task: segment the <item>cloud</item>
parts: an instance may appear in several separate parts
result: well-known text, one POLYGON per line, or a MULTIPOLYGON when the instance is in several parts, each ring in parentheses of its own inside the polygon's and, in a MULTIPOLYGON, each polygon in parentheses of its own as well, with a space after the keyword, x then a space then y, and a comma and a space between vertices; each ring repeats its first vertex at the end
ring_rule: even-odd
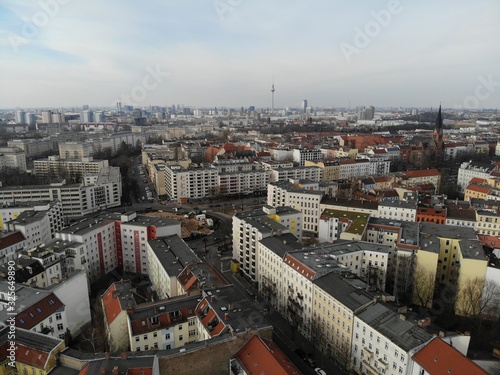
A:
MULTIPOLYGON (((275 77, 277 106, 292 106, 304 99, 317 106, 357 104, 427 106, 441 101, 460 102, 474 91, 479 76, 491 74, 500 81, 497 64, 500 59, 500 51, 494 47, 495 36, 500 34, 500 3, 494 0, 468 1, 401 1, 403 9, 348 62, 339 47, 341 43, 354 43, 356 28, 363 30, 374 18, 373 13, 387 9, 388 1, 375 1, 368 3, 323 0, 312 3, 301 1, 219 0, 231 7, 221 18, 212 1, 161 1, 136 2, 129 0, 114 2, 65 0, 45 25, 15 51, 8 36, 17 35, 23 37, 23 26, 44 8, 39 4, 58 0, 4 0, 0 8, 0 49, 4 74, 0 74, 0 99, 4 107, 57 107, 83 104, 109 105, 111 101, 141 83, 148 66, 160 66, 171 74, 157 88, 149 93, 143 104, 183 104, 197 106, 270 106, 270 89, 273 72, 275 77)), ((484 105, 494 107, 498 104, 499 92, 494 92, 484 105)))

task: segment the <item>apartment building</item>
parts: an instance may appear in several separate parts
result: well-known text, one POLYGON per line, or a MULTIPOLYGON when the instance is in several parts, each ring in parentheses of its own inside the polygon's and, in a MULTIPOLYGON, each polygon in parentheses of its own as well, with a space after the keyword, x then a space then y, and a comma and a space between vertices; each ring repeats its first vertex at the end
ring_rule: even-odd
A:
POLYGON ((26 161, 26 157, 25 153, 21 149, 14 147, 0 147, 0 170, 7 168, 16 168, 22 171, 27 171, 26 161))
POLYGON ((287 233, 280 236, 275 236, 267 237, 261 240, 259 246, 259 273, 258 286, 259 292, 263 295, 267 302, 283 314, 286 310, 286 306, 282 297, 282 290, 284 289, 283 268, 283 260, 287 252, 298 250, 304 247, 291 233, 287 233))
POLYGON ((272 305, 276 307, 280 313, 292 321, 296 328, 308 336, 312 334, 311 329, 315 310, 313 303, 314 289, 313 285, 315 280, 331 272, 359 277, 364 281, 363 285, 384 289, 390 248, 387 246, 372 244, 360 241, 338 241, 332 244, 324 243, 302 249, 295 243, 279 237, 262 239, 259 254, 259 289, 272 305))
POLYGON ((409 201, 395 200, 397 201, 389 200, 385 200, 378 203, 378 211, 377 215, 379 218, 415 222, 417 213, 417 202, 409 201))
MULTIPOLYGON (((487 259, 473 228, 442 225, 430 223, 420 223, 419 236, 420 247, 416 254, 417 258, 417 268, 419 267, 429 274, 433 275, 434 283, 437 287, 438 292, 447 288, 457 296, 455 304, 455 312, 460 315, 464 308, 458 292, 471 280, 475 278, 485 278, 487 266, 487 259)), ((421 294, 417 289, 414 294, 416 304, 422 302, 421 294)), ((424 300, 430 305, 432 298, 424 300)))
POLYGON ((137 216, 135 212, 131 212, 120 215, 107 215, 115 221, 115 230, 117 234, 116 243, 116 250, 118 266, 126 271, 142 274, 149 274, 148 241, 162 237, 176 235, 179 239, 181 235, 181 229, 180 222, 174 219, 164 218, 158 218, 146 216, 137 216))
POLYGON ((458 373, 480 375, 487 375, 487 372, 473 361, 467 357, 449 343, 438 337, 434 338, 412 356, 411 361, 408 367, 408 375, 428 375, 440 373, 456 374, 458 373))
POLYGON ((269 218, 283 225, 298 239, 302 239, 302 214, 301 212, 290 207, 283 206, 275 207, 265 205, 261 208, 267 215, 269 218))
POLYGON ((274 168, 268 171, 269 175, 269 182, 287 181, 291 179, 296 180, 305 180, 316 181, 316 182, 321 180, 322 172, 321 168, 314 166, 306 166, 301 167, 281 168, 282 167, 274 168))
POLYGON ((258 272, 259 246, 259 241, 266 237, 275 236, 291 232, 286 226, 274 220, 267 215, 273 215, 269 214, 263 210, 254 210, 256 211, 239 212, 233 216, 233 258, 239 262, 241 271, 253 282, 258 282, 259 278, 258 272))
POLYGON ((477 209, 476 212, 475 228, 476 228, 478 234, 487 235, 500 236, 500 213, 494 211, 477 209))
POLYGON ((25 237, 21 231, 14 231, 12 232, 0 232, 0 261, 5 264, 7 262, 15 260, 18 256, 18 252, 22 250, 26 247, 27 242, 25 237))
POLYGON ((91 143, 85 142, 65 142, 63 143, 59 143, 58 147, 59 149, 59 155, 60 159, 70 159, 81 160, 85 158, 91 157, 93 152, 91 143))
POLYGON ((269 373, 293 375, 299 375, 301 373, 286 355, 281 350, 277 344, 271 341, 258 336, 254 334, 247 342, 230 360, 230 364, 231 372, 237 374, 264 374, 269 373))
POLYGON ((134 147, 140 144, 145 144, 146 140, 146 135, 142 133, 130 132, 117 132, 109 134, 103 135, 99 135, 88 140, 92 147, 92 152, 103 150, 108 148, 111 149, 112 154, 116 154, 118 150, 119 150, 123 143, 130 145, 134 147))
POLYGON ((413 322, 407 320, 401 315, 392 311, 382 303, 370 304, 360 311, 354 318, 352 345, 352 369, 359 374, 369 373, 378 374, 382 373, 397 374, 407 374, 413 352, 431 340, 433 336, 413 322))
POLYGON ((447 215, 447 208, 443 205, 437 204, 433 206, 424 206, 422 205, 417 207, 416 217, 415 218, 417 222, 431 222, 439 224, 445 224, 447 215))
POLYGON ((23 251, 19 253, 19 257, 16 261, 16 282, 18 282, 35 287, 42 288, 47 288, 56 283, 61 282, 63 274, 61 262, 59 256, 51 252, 36 250, 30 251, 23 251))
POLYGON ((39 157, 51 152, 56 153, 58 149, 58 140, 54 138, 46 138, 42 139, 16 139, 8 141, 7 146, 21 149, 24 152, 27 159, 31 159, 39 157))
POLYGON ((160 350, 167 350, 181 347, 192 342, 199 342, 199 335, 195 310, 197 306, 199 297, 195 296, 156 302, 152 304, 147 304, 137 305, 127 316, 128 332, 130 350, 135 351, 160 350))
POLYGON ((129 326, 127 310, 131 310, 137 305, 131 290, 132 286, 130 280, 121 280, 112 284, 102 295, 101 300, 104 316, 104 321, 106 329, 106 333, 111 351, 125 351, 129 349, 129 333, 128 328, 129 326))
POLYGON ((437 188, 436 193, 440 187, 441 177, 441 173, 436 169, 426 169, 424 170, 414 170, 402 172, 402 173, 411 183, 420 184, 432 184, 437 188))
POLYGON ((272 326, 252 302, 247 299, 239 290, 232 285, 226 286, 214 289, 205 289, 196 308, 198 336, 200 341, 207 340, 224 334, 228 332, 243 332, 250 329, 255 330, 257 334, 265 335, 271 333, 272 326), (252 319, 247 318, 252 317, 252 319))
POLYGON ((49 217, 46 211, 24 211, 14 220, 7 222, 7 230, 12 231, 18 230, 23 233, 23 234, 26 239, 26 247, 30 249, 47 242, 53 238, 54 233, 51 231, 49 217))
POLYGON ((268 185, 267 204, 273 207, 284 206, 291 207, 301 212, 302 212, 302 230, 314 234, 318 233, 318 225, 320 214, 320 203, 323 196, 323 191, 310 190, 298 187, 290 182, 275 182, 268 185))
POLYGON ((185 294, 179 283, 180 276, 187 266, 193 266, 200 262, 198 257, 180 237, 178 234, 153 239, 149 240, 146 245, 149 262, 149 276, 152 284, 155 288, 159 298, 162 299, 169 298, 185 294))
POLYGON ((272 160, 270 161, 262 161, 261 164, 263 169, 267 171, 271 170, 280 169, 287 169, 295 167, 293 161, 284 161, 272 160))
POLYGON ((174 166, 165 165, 165 182, 166 194, 174 201, 181 201, 187 198, 199 198, 210 197, 219 195, 220 191, 218 183, 218 177, 219 171, 214 168, 183 169, 179 166, 173 165, 174 166))
POLYGON ((493 164, 481 163, 469 161, 461 164, 459 170, 458 169, 457 186, 459 191, 463 192, 473 178, 477 178, 486 180, 490 177, 491 173, 495 171, 497 167, 493 164))
MULTIPOLYGON (((54 233, 62 228, 65 224, 65 216, 64 216, 61 202, 54 200, 55 201, 27 202, 4 202, 0 207, 0 230, 7 228, 7 223, 17 219, 22 212, 29 211, 39 212, 38 211, 46 212, 46 214, 49 218, 50 226, 50 231, 54 233)), ((29 215, 35 215, 33 212, 29 215)))
POLYGON ((313 161, 321 160, 324 158, 323 154, 320 149, 294 149, 292 152, 293 161, 299 164, 299 166, 304 166, 306 160, 313 161))
POLYGON ((318 238, 319 242, 332 242, 339 239, 363 240, 365 236, 365 233, 370 215, 366 214, 339 210, 325 209, 320 216, 318 238))
POLYGON ((47 185, 36 185, 9 187, 0 188, 0 203, 25 202, 43 202, 55 200, 59 200, 62 204, 64 214, 68 217, 76 217, 81 216, 98 211, 104 208, 121 206, 121 179, 119 168, 115 167, 108 167, 101 170, 98 176, 86 176, 82 184, 73 184, 67 185, 64 181, 47 185))
POLYGON ((154 164, 150 171, 149 177, 152 182, 157 195, 159 196, 163 196, 166 194, 165 177, 165 164, 157 163, 159 164, 154 164))
POLYGON ((229 194, 251 194, 255 192, 265 192, 269 181, 269 173, 261 168, 260 170, 246 171, 220 172, 218 175, 217 185, 220 193, 224 195, 229 194))
MULTIPOLYGON (((16 284, 15 295, 15 304, 14 311, 8 310, 16 313, 16 328, 20 328, 44 334, 45 335, 64 339, 66 330, 68 326, 65 308, 65 306, 57 296, 52 292, 29 287, 21 284, 16 284)), ((8 302, 11 297, 7 297, 10 290, 6 281, 0 281, 0 295, 5 302, 2 302, 4 309, 0 311, 0 321, 5 323, 10 317, 7 312, 8 302)))
POLYGON ((33 173, 37 176, 41 177, 45 177, 53 179, 58 178, 64 178, 65 176, 80 177, 86 174, 98 174, 104 168, 109 166, 108 160, 95 160, 91 157, 79 159, 63 159, 58 156, 50 156, 46 159, 40 159, 34 160, 34 169, 33 173))
POLYGON ((446 202, 447 210, 447 215, 445 224, 450 225, 462 226, 476 228, 476 210, 468 203, 448 201, 446 202))
POLYGON ((317 167, 322 169, 321 178, 322 181, 330 181, 340 179, 340 163, 338 160, 334 161, 315 161, 305 160, 305 167, 317 167))
MULTIPOLYGON (((6 375, 13 374, 46 374, 51 373, 53 369, 57 367, 60 354, 66 347, 64 339, 59 339, 18 327, 17 326, 15 337, 16 346, 15 367, 11 367, 7 360, 3 366, 6 375)), ((9 331, 9 327, 5 327, 0 332, 0 339, 6 354, 9 348, 11 332, 9 331)))
POLYGON ((349 368, 350 364, 351 348, 354 324, 354 317, 357 312, 374 302, 372 297, 362 289, 353 285, 352 280, 333 272, 327 274, 318 278, 313 281, 313 301, 314 311, 313 316, 314 328, 312 334, 318 335, 323 339, 318 343, 322 352, 332 356, 344 367, 349 368))
POLYGON ((85 244, 84 255, 80 261, 84 266, 87 272, 90 282, 92 282, 98 279, 114 269, 118 266, 117 251, 117 237, 115 227, 115 222, 113 219, 96 216, 97 217, 89 217, 66 227, 56 234, 56 239, 85 244))

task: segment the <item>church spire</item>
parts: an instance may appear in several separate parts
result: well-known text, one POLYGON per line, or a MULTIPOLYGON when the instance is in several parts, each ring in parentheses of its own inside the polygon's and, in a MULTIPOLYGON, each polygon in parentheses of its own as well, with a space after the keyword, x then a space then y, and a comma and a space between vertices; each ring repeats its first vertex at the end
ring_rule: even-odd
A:
POLYGON ((439 107, 438 114, 436 120, 436 129, 441 130, 443 125, 442 115, 441 110, 441 104, 439 107))

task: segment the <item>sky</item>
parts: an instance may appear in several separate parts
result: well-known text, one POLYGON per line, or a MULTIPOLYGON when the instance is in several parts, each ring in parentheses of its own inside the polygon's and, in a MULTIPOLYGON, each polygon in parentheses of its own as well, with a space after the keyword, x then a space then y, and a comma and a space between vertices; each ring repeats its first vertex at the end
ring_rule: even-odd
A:
POLYGON ((444 107, 461 109, 496 108, 500 105, 500 0, 384 0, 359 1, 311 0, 143 0, 0 0, 0 108, 52 108, 74 106, 114 106, 117 101, 137 107, 152 105, 170 106, 179 104, 192 107, 271 107, 271 85, 275 81, 275 108, 300 107, 303 98, 314 107, 341 107, 362 105, 380 107, 437 107, 441 102, 444 107))

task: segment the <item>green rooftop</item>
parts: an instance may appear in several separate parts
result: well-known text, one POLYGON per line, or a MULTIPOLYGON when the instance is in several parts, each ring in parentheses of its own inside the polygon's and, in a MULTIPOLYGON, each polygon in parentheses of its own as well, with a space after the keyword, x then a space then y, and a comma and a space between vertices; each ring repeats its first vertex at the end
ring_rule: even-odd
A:
POLYGON ((370 215, 366 214, 341 210, 329 209, 325 209, 320 216, 320 219, 327 219, 331 218, 346 219, 351 223, 347 228, 346 233, 358 234, 362 234, 367 225, 370 215))

